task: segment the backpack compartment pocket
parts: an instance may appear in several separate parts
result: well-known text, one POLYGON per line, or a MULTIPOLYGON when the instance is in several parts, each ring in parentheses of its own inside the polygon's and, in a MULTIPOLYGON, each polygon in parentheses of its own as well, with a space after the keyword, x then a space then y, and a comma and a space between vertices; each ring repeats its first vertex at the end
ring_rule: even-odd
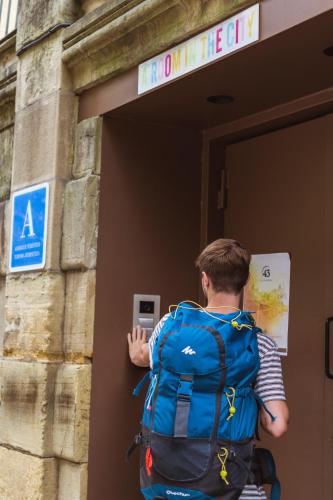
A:
POLYGON ((253 482, 254 478, 251 468, 254 451, 254 441, 251 440, 246 442, 234 442, 234 443, 219 441, 219 446, 216 453, 215 452, 213 467, 219 475, 221 479, 221 485, 225 489, 232 488, 239 488, 241 491, 245 485, 253 482), (222 471, 225 470, 224 474, 225 480, 222 479, 222 471))
POLYGON ((226 393, 231 395, 230 388, 226 388, 221 399, 221 410, 218 431, 218 438, 219 438, 235 442, 252 438, 253 434, 254 436, 258 413, 258 406, 255 398, 253 389, 249 387, 235 389, 235 399, 232 401, 226 397, 226 393), (235 410, 234 414, 230 415, 229 411, 231 405, 234 406, 235 410))
POLYGON ((212 453, 212 449, 211 440, 204 438, 178 438, 170 437, 152 432, 150 436, 153 467, 159 475, 170 481, 185 482, 196 481, 204 476, 207 472, 211 463, 212 453))

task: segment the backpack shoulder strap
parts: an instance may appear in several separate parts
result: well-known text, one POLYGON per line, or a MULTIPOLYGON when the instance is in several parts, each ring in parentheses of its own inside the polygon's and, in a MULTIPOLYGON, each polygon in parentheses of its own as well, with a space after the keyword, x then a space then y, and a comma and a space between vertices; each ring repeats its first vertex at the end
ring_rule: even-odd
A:
POLYGON ((152 376, 152 372, 150 371, 149 371, 145 373, 145 374, 139 382, 133 391, 133 396, 138 397, 141 392, 141 391, 146 384, 148 384, 148 380, 149 382, 152 376))

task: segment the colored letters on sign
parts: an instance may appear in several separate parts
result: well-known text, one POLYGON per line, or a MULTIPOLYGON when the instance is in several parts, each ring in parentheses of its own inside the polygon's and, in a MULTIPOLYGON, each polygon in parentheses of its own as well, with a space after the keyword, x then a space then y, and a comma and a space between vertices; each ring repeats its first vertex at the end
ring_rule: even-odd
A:
POLYGON ((138 94, 141 94, 177 78, 235 51, 258 40, 259 38, 259 3, 244 11, 175 47, 143 63, 139 67, 138 84, 138 94))
POLYGON ((47 223, 48 211, 49 186, 46 182, 14 193, 12 204, 12 208, 10 261, 9 266, 11 272, 29 270, 40 269, 44 267, 46 254, 47 223))

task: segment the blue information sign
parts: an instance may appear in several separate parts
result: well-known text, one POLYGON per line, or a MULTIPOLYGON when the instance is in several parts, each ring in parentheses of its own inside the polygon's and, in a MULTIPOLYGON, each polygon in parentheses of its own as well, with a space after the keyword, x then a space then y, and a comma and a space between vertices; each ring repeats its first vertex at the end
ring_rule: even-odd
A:
POLYGON ((47 228, 49 189, 49 183, 44 183, 18 191, 13 194, 12 209, 10 252, 10 261, 9 266, 11 272, 39 269, 43 268, 45 264, 46 254, 47 228))

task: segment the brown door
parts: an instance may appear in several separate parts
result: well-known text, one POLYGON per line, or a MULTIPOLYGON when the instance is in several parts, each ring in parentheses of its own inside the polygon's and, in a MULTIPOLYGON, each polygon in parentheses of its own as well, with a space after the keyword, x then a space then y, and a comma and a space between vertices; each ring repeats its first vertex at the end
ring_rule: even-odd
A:
POLYGON ((267 437, 264 441, 274 452, 278 462, 278 470, 283 486, 283 500, 333 499, 332 481, 333 419, 332 411, 333 381, 325 377, 324 366, 324 326, 326 317, 333 314, 333 149, 330 144, 333 131, 333 116, 331 115, 227 146, 225 150, 225 164, 229 172, 228 204, 224 215, 224 236, 238 239, 250 248, 253 253, 290 252, 292 259, 289 337, 289 352, 283 363, 286 391, 292 417, 288 434, 279 440, 267 437))

